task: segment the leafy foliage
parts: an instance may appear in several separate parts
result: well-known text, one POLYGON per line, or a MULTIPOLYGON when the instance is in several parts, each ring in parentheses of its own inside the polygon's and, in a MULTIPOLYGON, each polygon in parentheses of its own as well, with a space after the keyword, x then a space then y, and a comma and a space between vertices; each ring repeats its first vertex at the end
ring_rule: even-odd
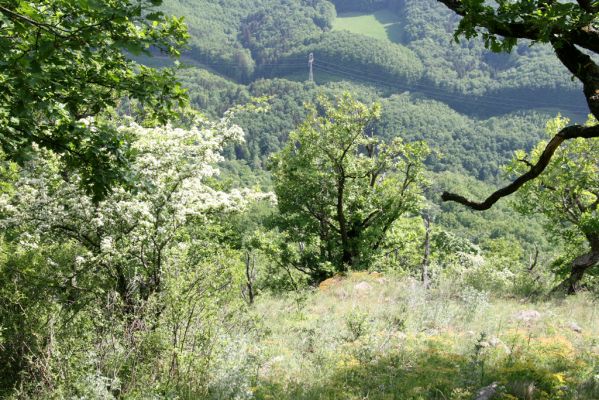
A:
MULTIPOLYGON (((80 190, 78 174, 70 173, 66 182, 56 156, 44 153, 25 164, 14 184, 15 191, 2 194, 1 204, 2 224, 6 237, 6 249, 17 249, 2 265, 3 324, 10 341, 1 354, 8 382, 2 382, 4 390, 27 374, 36 374, 24 360, 38 360, 52 343, 53 331, 43 332, 42 325, 57 318, 56 310, 65 310, 66 336, 71 335, 69 317, 79 321, 99 313, 99 323, 115 323, 127 331, 151 335, 155 329, 180 330, 181 336, 196 317, 201 321, 203 315, 224 298, 214 295, 209 302, 206 294, 230 288, 237 279, 235 258, 230 248, 219 246, 211 248, 215 236, 202 227, 214 225, 212 213, 226 214, 240 209, 252 196, 252 192, 235 190, 229 193, 216 190, 209 185, 209 178, 217 172, 213 165, 221 159, 220 153, 225 140, 240 140, 242 131, 230 123, 231 113, 218 122, 198 121, 202 126, 187 130, 169 127, 144 128, 134 123, 118 129, 131 132, 138 155, 132 168, 136 175, 136 186, 130 191, 118 188, 98 204, 80 190), (34 320, 27 320, 30 306, 37 310, 34 320), (188 301, 193 305, 192 309, 176 305, 188 301), (46 306, 47 295, 51 300, 46 306)), ((116 357, 116 372, 110 372, 110 365, 96 365, 106 379, 120 379, 127 375, 131 359, 102 348, 107 358, 116 357)), ((183 337, 174 341, 175 363, 184 362, 184 350, 192 338, 183 337)), ((91 330, 88 346, 101 347, 102 329, 96 337, 91 330)), ((51 349, 59 354, 45 361, 55 366, 60 365, 60 349, 51 349)), ((47 378, 52 382, 69 385, 58 374, 47 378)), ((152 350, 139 347, 139 351, 151 354, 152 350)), ((117 335, 116 341, 127 339, 117 335)))
MULTIPOLYGON (((556 277, 547 266, 557 254, 574 278, 594 274, 594 238, 598 232, 596 142, 575 140, 559 150, 540 185, 526 184, 517 212, 502 201, 482 214, 437 201, 440 190, 456 186, 476 197, 504 179, 496 172, 521 147, 507 172, 516 175, 537 159, 541 148, 535 146, 548 112, 523 112, 531 106, 555 107, 555 90, 563 90, 562 102, 570 102, 573 87, 545 44, 517 43, 511 55, 495 55, 477 38, 450 44, 455 27, 467 24, 432 0, 240 0, 42 1, 0 1, 1 82, 8 88, 0 103, 0 224, 0 398, 207 398, 415 398, 472 399, 481 387, 496 381, 502 398, 597 398, 594 299, 584 293, 558 303, 541 301, 556 277), (338 10, 360 10, 379 25, 379 39, 331 30, 338 10), (185 15, 190 27, 190 46, 175 77, 171 58, 187 38, 182 21, 165 14, 185 15), (192 105, 201 108, 212 121, 187 108, 176 122, 166 123, 186 98, 176 78, 187 87, 192 105), (256 107, 227 109, 255 97, 268 98, 269 108, 257 114, 256 107), (315 52, 316 82, 305 82, 307 52, 315 52), (543 318, 521 320, 521 308, 536 307, 523 313, 543 318)), ((476 2, 465 2, 488 20, 512 24, 510 13, 528 13, 525 2, 476 2)), ((578 13, 571 2, 552 11, 556 25, 578 30, 577 24, 562 17, 578 13)), ((565 123, 559 118, 549 125, 553 132, 565 123)), ((509 35, 497 38, 500 47, 511 42, 509 35)), ((584 278, 587 289, 596 290, 593 279, 584 278)), ((578 112, 576 103, 564 109, 578 112)))
MULTIPOLYGON (((565 265, 565 272, 576 273, 578 269, 594 275, 599 259, 599 216, 598 210, 599 200, 599 168, 596 157, 599 153, 599 139, 586 139, 578 138, 563 145, 555 153, 551 162, 539 179, 526 183, 518 193, 515 205, 518 210, 525 214, 541 213, 546 216, 546 229, 554 240, 565 244, 569 254, 567 258, 573 260, 573 265, 565 265)), ((546 144, 542 142, 528 154, 523 151, 516 152, 512 161, 505 170, 509 174, 522 174, 530 163, 536 163, 546 144)), ((553 136, 567 125, 568 119, 557 117, 547 123, 547 134, 553 136)), ((597 124, 593 118, 587 124, 597 124)), ((577 285, 578 281, 571 284, 577 285)))
POLYGON ((323 262, 332 263, 337 271, 346 271, 348 267, 359 268, 367 265, 373 253, 377 251, 387 232, 395 221, 403 214, 417 209, 420 198, 419 188, 422 182, 423 160, 429 149, 421 141, 405 145, 399 137, 387 143, 372 135, 371 123, 380 116, 379 105, 369 108, 346 95, 332 103, 324 99, 310 109, 310 114, 304 123, 291 134, 289 142, 283 150, 274 157, 272 168, 279 209, 284 220, 284 227, 293 233, 296 242, 300 242, 302 256, 298 263, 298 268, 312 271, 318 280, 323 272, 314 267, 323 262))
POLYGON ((345 31, 333 31, 323 34, 318 42, 300 47, 291 52, 288 58, 282 58, 281 62, 285 63, 289 59, 297 59, 309 53, 314 53, 318 69, 322 69, 326 72, 335 71, 332 65, 351 65, 353 69, 368 76, 375 76, 388 81, 398 81, 406 86, 419 80, 423 72, 423 67, 417 56, 408 48, 362 35, 358 35, 345 31))
POLYGON ((86 117, 95 116, 115 106, 125 96, 138 101, 148 118, 163 123, 174 115, 175 108, 185 102, 184 90, 174 82, 174 72, 168 69, 157 70, 136 64, 127 54, 147 53, 153 48, 176 56, 187 37, 186 28, 180 18, 168 17, 157 9, 161 1, 132 1, 128 0, 104 2, 76 1, 11 1, 0 1, 0 62, 3 66, 0 75, 3 91, 0 101, 0 144, 7 158, 22 163, 29 157, 35 144, 61 155, 61 160, 67 168, 74 169, 82 174, 82 182, 93 194, 96 200, 104 196, 113 184, 126 178, 126 169, 131 156, 129 149, 130 138, 99 118, 87 125, 80 120, 86 117))
POLYGON ((201 8, 190 2, 170 0, 164 8, 174 14, 185 15, 190 26, 192 50, 187 53, 194 65, 200 62, 203 66, 245 83, 260 77, 288 77, 305 79, 307 72, 307 55, 314 51, 317 82, 343 79, 383 87, 395 93, 408 91, 421 93, 467 112, 487 115, 527 108, 561 106, 577 116, 584 114, 582 98, 576 93, 578 86, 570 80, 568 72, 556 59, 549 46, 520 42, 512 55, 497 54, 487 49, 483 40, 476 39, 455 43, 453 36, 461 19, 435 0, 349 1, 334 1, 337 11, 359 10, 366 13, 376 12, 375 18, 381 19, 385 13, 399 16, 388 37, 393 40, 377 40, 353 33, 329 31, 334 16, 329 1, 280 2, 269 0, 201 2, 201 8), (462 94, 477 96, 475 100, 462 94))
POLYGON ((327 1, 316 1, 309 7, 301 2, 286 1, 273 4, 246 17, 241 23, 242 44, 251 50, 255 61, 260 65, 270 64, 279 60, 282 55, 290 53, 297 47, 318 39, 324 29, 329 29, 334 15, 334 8, 327 1))
POLYGON ((197 68, 188 68, 179 74, 184 85, 189 88, 189 94, 192 104, 207 111, 212 115, 217 115, 235 104, 247 102, 251 97, 269 97, 269 108, 260 114, 238 113, 236 121, 246 132, 246 142, 236 144, 234 149, 227 150, 227 157, 245 162, 255 170, 262 170, 270 154, 278 151, 285 145, 289 132, 307 116, 303 103, 316 101, 318 95, 337 96, 346 91, 354 93, 361 101, 370 102, 377 100, 381 102, 381 118, 372 124, 375 134, 388 140, 400 135, 407 141, 426 140, 435 151, 426 160, 427 166, 436 171, 448 170, 472 175, 481 180, 492 181, 500 175, 500 167, 509 161, 514 150, 520 148, 531 149, 544 134, 543 125, 550 116, 547 112, 520 112, 481 120, 461 114, 440 102, 425 99, 413 94, 392 95, 361 84, 344 82, 330 83, 316 87, 306 82, 296 82, 280 79, 259 80, 248 86, 239 85, 197 68), (521 131, 530 132, 527 136, 519 135, 521 131))

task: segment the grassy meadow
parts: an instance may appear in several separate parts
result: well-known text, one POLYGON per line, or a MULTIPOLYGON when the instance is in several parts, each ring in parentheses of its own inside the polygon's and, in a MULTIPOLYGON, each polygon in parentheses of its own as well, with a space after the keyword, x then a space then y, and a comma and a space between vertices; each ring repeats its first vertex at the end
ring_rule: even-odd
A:
POLYGON ((258 299, 252 315, 257 324, 254 329, 236 337, 234 357, 225 369, 236 364, 236 373, 228 371, 221 387, 212 392, 215 399, 233 396, 231 383, 246 390, 242 394, 235 390, 237 398, 283 399, 474 399, 478 390, 494 383, 498 385, 495 399, 599 399, 599 312, 596 301, 586 294, 561 300, 532 302, 517 298, 497 299, 475 289, 456 290, 456 285, 452 284, 426 291, 417 280, 357 272, 347 278, 331 278, 312 291, 274 297, 264 296, 258 299), (234 361, 242 359, 247 363, 241 366, 234 361))
POLYGON ((333 23, 333 30, 346 30, 356 34, 360 34, 382 40, 389 41, 396 43, 400 43, 400 33, 399 16, 388 10, 382 10, 372 13, 359 13, 355 12, 339 13, 333 23))

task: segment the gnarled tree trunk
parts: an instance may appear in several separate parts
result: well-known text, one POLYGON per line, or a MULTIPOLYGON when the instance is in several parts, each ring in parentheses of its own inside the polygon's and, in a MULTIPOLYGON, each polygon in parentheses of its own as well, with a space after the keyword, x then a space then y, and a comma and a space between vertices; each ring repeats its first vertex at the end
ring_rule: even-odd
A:
POLYGON ((422 217, 425 229, 424 252, 422 263, 422 279, 423 285, 427 290, 430 285, 429 273, 428 269, 430 260, 430 242, 431 224, 431 220, 430 215, 426 214, 422 217))
POLYGON ((555 288, 553 289, 552 293, 559 293, 574 294, 580 287, 580 283, 586 271, 593 267, 599 265, 599 233, 595 234, 588 234, 587 237, 591 248, 589 252, 577 257, 572 263, 572 268, 569 276, 555 288))

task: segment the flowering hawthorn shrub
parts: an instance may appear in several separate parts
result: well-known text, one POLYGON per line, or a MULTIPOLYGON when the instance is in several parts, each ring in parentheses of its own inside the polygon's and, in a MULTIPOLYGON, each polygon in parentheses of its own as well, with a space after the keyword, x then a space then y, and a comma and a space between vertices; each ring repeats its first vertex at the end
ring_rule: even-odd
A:
POLYGON ((195 127, 188 129, 165 126, 146 128, 131 122, 118 128, 123 134, 134 138, 131 150, 134 154, 130 187, 117 187, 100 202, 95 202, 82 188, 80 174, 64 173, 57 155, 42 149, 18 171, 12 189, 0 193, 0 224, 15 253, 10 257, 17 259, 18 254, 35 254, 34 258, 23 256, 13 269, 0 270, 0 283, 7 282, 11 290, 0 288, 0 296, 7 294, 6 308, 0 306, 0 314, 25 321, 28 307, 48 303, 46 320, 19 329, 31 332, 30 339, 22 339, 20 332, 4 331, 5 349, 15 349, 0 355, 0 359, 15 360, 7 369, 35 374, 47 374, 48 387, 68 387, 61 395, 68 396, 78 382, 102 381, 114 395, 148 389, 148 382, 169 387, 183 382, 200 388, 210 357, 211 341, 218 336, 218 320, 226 310, 225 304, 238 298, 242 266, 239 254, 209 235, 223 215, 241 211, 248 202, 269 196, 247 190, 220 191, 210 185, 218 171, 215 165, 222 160, 221 152, 228 141, 243 141, 243 131, 231 122, 234 112, 228 112, 218 121, 198 120, 195 127), (31 290, 31 279, 21 281, 16 278, 28 273, 43 282, 39 291, 31 290), (59 339, 61 334, 47 331, 48 322, 59 321, 65 342, 59 339), (16 342, 20 340, 36 341, 40 346, 16 342), (32 349, 17 354, 19 348, 32 349))

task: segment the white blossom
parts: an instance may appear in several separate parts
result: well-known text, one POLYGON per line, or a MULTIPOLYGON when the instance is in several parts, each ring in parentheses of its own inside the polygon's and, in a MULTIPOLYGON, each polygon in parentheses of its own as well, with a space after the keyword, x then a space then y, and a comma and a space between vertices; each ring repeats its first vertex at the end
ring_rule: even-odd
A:
MULTIPOLYGON (((11 227, 22 230, 20 240, 22 245, 32 247, 44 242, 75 240, 90 253, 86 256, 79 256, 74 260, 76 265, 99 263, 104 267, 125 266, 133 271, 145 271, 153 266, 151 256, 162 250, 184 251, 186 247, 173 242, 174 235, 195 218, 207 218, 211 211, 232 212, 240 210, 252 200, 262 198, 271 198, 273 194, 261 194, 247 189, 225 192, 212 189, 205 180, 218 174, 215 164, 223 159, 221 152, 227 140, 243 141, 242 129, 230 123, 231 115, 227 113, 224 118, 214 123, 203 119, 200 126, 185 130, 167 125, 149 129, 133 123, 117 128, 136 137, 133 147, 137 154, 131 169, 136 177, 135 188, 131 192, 117 186, 104 200, 97 204, 81 190, 80 177, 73 174, 66 182, 61 176, 58 159, 50 153, 39 150, 40 157, 24 165, 13 195, 3 194, 0 198, 0 213, 4 216, 0 223, 3 228, 11 227)), ((90 119, 83 124, 94 124, 90 119)))

